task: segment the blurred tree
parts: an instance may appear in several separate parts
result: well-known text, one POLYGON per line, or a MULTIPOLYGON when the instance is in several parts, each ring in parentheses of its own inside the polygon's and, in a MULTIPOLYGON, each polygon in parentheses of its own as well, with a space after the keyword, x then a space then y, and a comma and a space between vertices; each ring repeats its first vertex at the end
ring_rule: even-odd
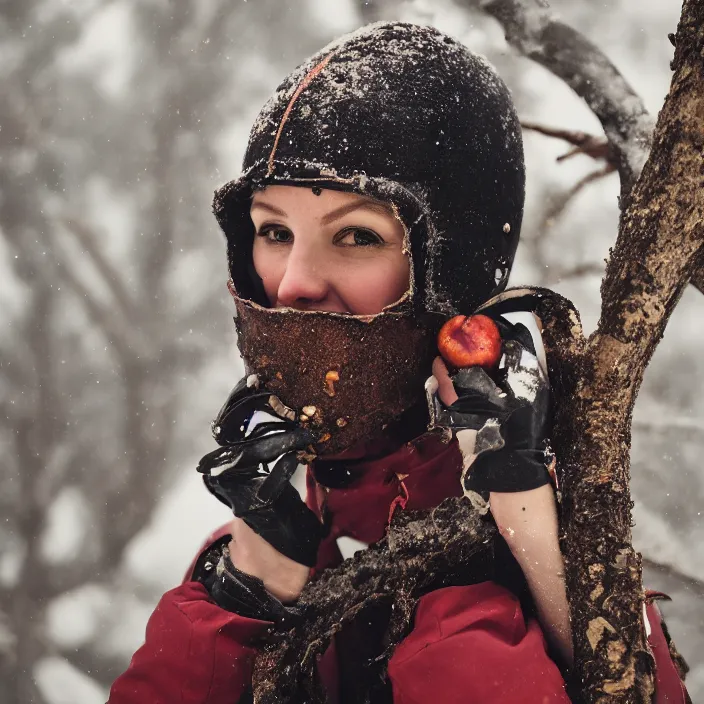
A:
MULTIPOLYGON (((59 654, 106 686, 123 667, 89 643, 77 650, 52 643, 46 632, 46 612, 53 600, 83 585, 113 585, 127 546, 149 523, 158 499, 173 484, 176 460, 193 440, 178 434, 178 416, 188 404, 183 382, 223 348, 224 336, 211 324, 212 312, 222 306, 226 269, 223 254, 219 277, 203 267, 202 256, 223 251, 217 237, 201 237, 211 226, 207 203, 218 178, 216 141, 253 96, 254 106, 271 86, 260 86, 239 49, 242 36, 271 42, 268 18, 277 8, 271 3, 235 6, 225 1, 164 3, 156 0, 117 3, 110 0, 72 4, 29 0, 0 6, 1 75, 6 99, 0 102, 0 262, 4 269, 2 324, 6 331, 0 338, 0 407, 4 419, 0 436, 4 459, 0 482, 2 572, 0 576, 1 643, 0 701, 15 704, 44 701, 35 680, 35 665, 46 655, 59 654), (92 22, 109 17, 106 22, 125 35, 123 77, 116 85, 107 85, 99 66, 81 64, 81 42, 92 22), (51 513, 61 498, 80 523, 80 537, 70 555, 55 554, 51 513)), ((292 40, 279 26, 279 48, 292 40)))
MULTIPOLYGON (((207 208, 212 189, 236 171, 222 147, 250 119, 281 76, 331 37, 329 29, 311 21, 307 2, 192 0, 168 3, 157 0, 8 0, 0 5, 0 80, 4 89, 0 109, 0 348, 0 440, 3 451, 0 490, 0 703, 43 702, 35 681, 35 665, 46 655, 59 654, 106 686, 127 665, 124 656, 109 655, 95 637, 75 648, 53 642, 44 625, 50 605, 86 585, 103 585, 114 593, 127 546, 148 525, 159 498, 172 486, 180 458, 191 456, 195 433, 207 433, 207 416, 221 399, 208 399, 204 413, 188 395, 207 362, 224 354, 224 257, 207 208), (104 23, 103 40, 121 52, 117 71, 92 58, 84 40, 98 20, 104 23), (58 505, 78 523, 80 536, 70 552, 57 549, 52 533, 58 505), (222 278, 213 275, 212 262, 220 260, 222 278)), ((643 550, 659 560, 651 573, 663 586, 676 584, 681 625, 689 626, 691 653, 704 644, 691 625, 701 619, 702 603, 691 576, 704 576, 701 557, 680 550, 699 535, 696 506, 704 497, 699 460, 704 440, 684 422, 704 412, 693 378, 704 373, 693 346, 666 347, 649 369, 639 406, 658 410, 634 426, 634 494, 646 519, 643 550), (680 503, 663 476, 664 463, 677 471, 677 484, 688 496, 680 503), (648 523, 658 526, 657 541, 647 530, 648 523)), ((583 316, 596 296, 599 278, 588 274, 602 267, 616 220, 616 180, 613 175, 596 214, 545 219, 545 211, 566 198, 561 180, 535 179, 524 241, 535 239, 527 266, 569 295, 584 294, 583 316)), ((525 85, 526 63, 506 53, 493 20, 450 0, 354 0, 361 22, 398 18, 429 23, 472 38, 507 78, 523 114, 529 117, 554 85, 525 85)), ((651 3, 646 9, 611 0, 596 14, 589 4, 550 0, 588 35, 602 39, 613 51, 652 56, 652 44, 642 50, 644 25, 661 27, 670 16, 667 3, 651 3)), ((586 188, 568 206, 589 202, 586 188)))

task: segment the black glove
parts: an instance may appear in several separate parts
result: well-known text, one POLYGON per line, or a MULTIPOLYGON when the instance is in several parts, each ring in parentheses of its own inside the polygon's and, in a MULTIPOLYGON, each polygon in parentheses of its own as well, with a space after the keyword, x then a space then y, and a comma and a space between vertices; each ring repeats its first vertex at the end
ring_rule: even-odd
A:
POLYGON ((298 454, 318 439, 315 432, 299 424, 295 411, 286 407, 273 393, 258 390, 258 380, 254 374, 239 383, 233 390, 212 425, 214 438, 222 447, 202 457, 197 469, 204 474, 205 486, 251 528, 282 554, 301 564, 314 567, 323 530, 322 524, 302 500, 290 480, 298 464, 298 454))
POLYGON ((280 628, 287 629, 299 621, 301 613, 297 606, 286 606, 273 596, 267 592, 262 581, 237 569, 231 561, 228 545, 231 536, 227 535, 217 541, 200 556, 194 568, 193 578, 205 586, 212 600, 223 609, 248 618, 272 621, 280 628))
MULTIPOLYGON (((491 316, 499 327, 502 339, 502 354, 498 370, 490 376, 484 369, 477 367, 461 369, 451 376, 458 398, 456 402, 447 407, 437 395, 437 382, 432 376, 426 385, 430 409, 431 427, 446 428, 456 435, 465 459, 463 482, 465 491, 480 494, 485 500, 490 492, 517 492, 537 488, 550 482, 548 467, 551 457, 547 443, 550 417, 550 389, 543 361, 538 359, 534 341, 527 327, 520 323, 512 324, 490 307, 481 310, 481 314, 491 316)), ((514 301, 513 310, 519 309, 514 301)))

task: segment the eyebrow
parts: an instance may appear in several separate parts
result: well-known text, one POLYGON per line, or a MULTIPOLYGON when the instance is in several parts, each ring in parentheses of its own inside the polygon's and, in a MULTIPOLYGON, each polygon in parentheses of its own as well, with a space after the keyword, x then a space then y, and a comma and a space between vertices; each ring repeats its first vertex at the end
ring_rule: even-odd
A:
POLYGON ((286 212, 274 206, 264 202, 259 201, 253 203, 250 210, 258 209, 262 209, 272 213, 273 214, 285 217, 287 216, 286 212))
MULTIPOLYGON (((321 223, 325 225, 329 224, 356 210, 365 209, 387 215, 394 214, 393 208, 386 204, 379 202, 368 200, 362 200, 344 205, 330 212, 321 218, 321 223)), ((252 209, 262 209, 279 216, 286 217, 287 213, 283 210, 268 203, 259 201, 253 203, 252 209)))
POLYGON ((329 224, 334 221, 339 219, 345 215, 356 210, 363 209, 369 210, 386 215, 393 214, 393 209, 389 206, 383 203, 369 200, 361 200, 356 202, 341 206, 321 218, 321 223, 325 225, 329 224))

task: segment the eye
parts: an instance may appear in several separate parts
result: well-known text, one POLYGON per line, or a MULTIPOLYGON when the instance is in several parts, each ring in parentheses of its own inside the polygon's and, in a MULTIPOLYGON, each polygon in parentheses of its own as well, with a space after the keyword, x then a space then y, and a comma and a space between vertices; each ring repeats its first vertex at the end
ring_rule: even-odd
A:
POLYGON ((335 243, 344 246, 355 246, 359 247, 368 246, 376 246, 383 245, 384 241, 381 237, 371 230, 363 228, 348 228, 338 233, 335 239, 335 243))
POLYGON ((293 237, 291 232, 285 228, 274 225, 269 225, 261 228, 257 233, 257 237, 265 237, 267 241, 276 244, 285 244, 290 242, 293 237))

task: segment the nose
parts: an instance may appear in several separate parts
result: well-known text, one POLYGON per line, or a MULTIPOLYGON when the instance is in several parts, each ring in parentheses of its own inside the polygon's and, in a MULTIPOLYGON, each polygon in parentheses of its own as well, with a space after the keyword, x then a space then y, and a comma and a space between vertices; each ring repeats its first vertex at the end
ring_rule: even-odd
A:
POLYGON ((330 283, 325 268, 310 246, 296 242, 292 247, 286 261, 286 267, 278 287, 276 305, 285 306, 305 310, 323 310, 324 304, 330 293, 330 283))

